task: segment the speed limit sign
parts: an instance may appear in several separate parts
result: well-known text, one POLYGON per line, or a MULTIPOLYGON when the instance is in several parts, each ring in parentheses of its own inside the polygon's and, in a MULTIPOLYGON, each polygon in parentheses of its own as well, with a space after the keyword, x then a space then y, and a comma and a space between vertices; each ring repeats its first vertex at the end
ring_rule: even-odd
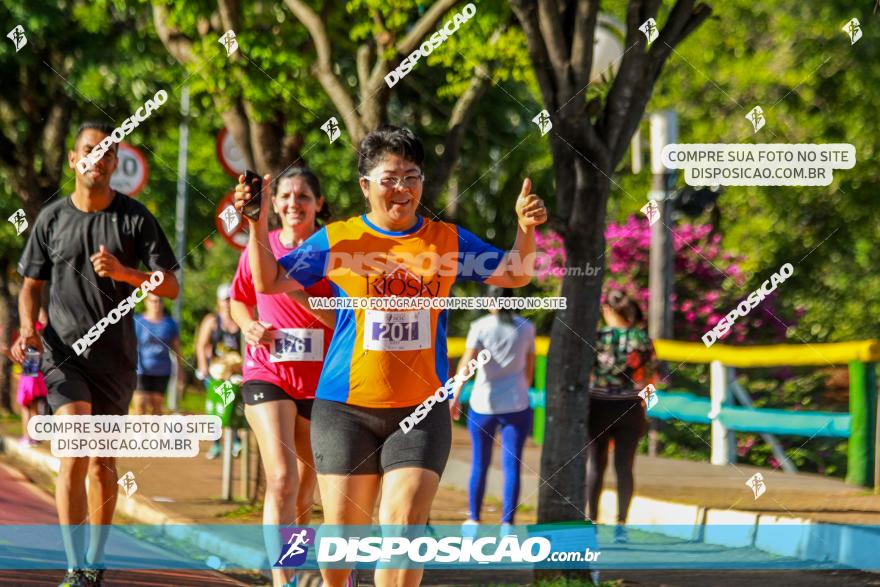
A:
POLYGON ((216 146, 217 154, 219 160, 222 166, 227 173, 236 178, 245 173, 247 166, 246 162, 242 153, 235 143, 230 133, 224 128, 218 133, 216 146))
POLYGON ((110 187, 129 196, 133 197, 143 190, 148 180, 148 166, 145 158, 140 150, 126 143, 120 143, 118 149, 118 163, 117 168, 111 178, 110 187))
POLYGON ((234 209, 232 205, 235 191, 230 191, 226 196, 219 201, 216 207, 215 214, 215 221, 217 230, 226 241, 234 248, 240 251, 244 249, 248 242, 247 224, 234 209))

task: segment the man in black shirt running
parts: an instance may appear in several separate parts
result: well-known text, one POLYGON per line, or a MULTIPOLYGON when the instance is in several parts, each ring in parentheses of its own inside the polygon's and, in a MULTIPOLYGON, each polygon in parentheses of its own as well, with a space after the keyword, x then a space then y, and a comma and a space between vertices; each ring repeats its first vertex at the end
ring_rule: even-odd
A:
MULTIPOLYGON (((49 403, 56 415, 126 415, 136 382, 137 355, 132 306, 119 305, 158 270, 163 278, 152 293, 168 298, 177 298, 179 287, 173 271, 178 262, 155 217, 142 204, 110 188, 110 179, 117 166, 117 145, 110 146, 103 158, 84 174, 76 171, 76 188, 71 196, 47 205, 38 215, 17 269, 25 279, 19 296, 20 336, 11 349, 14 360, 21 362, 28 346, 41 350, 49 403), (42 290, 49 281, 48 324, 41 339, 35 330, 42 290), (149 271, 137 270, 141 262, 149 271), (103 319, 102 328, 94 328, 103 319)), ((62 458, 56 489, 56 501, 69 569, 62 586, 91 587, 102 585, 101 559, 116 503, 118 477, 114 457, 90 457, 62 458), (84 524, 92 524, 88 552, 84 551, 84 524), (89 478, 89 492, 84 488, 87 474, 89 478)), ((67 160, 71 169, 115 129, 110 125, 86 122, 79 129, 67 160)))

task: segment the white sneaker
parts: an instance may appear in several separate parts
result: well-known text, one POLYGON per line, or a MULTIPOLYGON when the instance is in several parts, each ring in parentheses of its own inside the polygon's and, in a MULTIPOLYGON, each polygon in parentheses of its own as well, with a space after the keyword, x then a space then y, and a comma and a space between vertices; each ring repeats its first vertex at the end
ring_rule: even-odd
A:
POLYGON ((517 535, 513 524, 507 523, 501 523, 500 536, 517 535))
POLYGON ((479 532, 480 522, 473 520, 469 519, 462 523, 462 533, 463 537, 475 538, 479 532))

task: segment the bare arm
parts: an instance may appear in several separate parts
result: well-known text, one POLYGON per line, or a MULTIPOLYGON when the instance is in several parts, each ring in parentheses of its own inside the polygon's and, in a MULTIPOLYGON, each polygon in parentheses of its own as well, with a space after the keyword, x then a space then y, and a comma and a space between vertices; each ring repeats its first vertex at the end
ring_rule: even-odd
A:
POLYGON ((47 281, 30 278, 25 278, 19 296, 19 313, 20 317, 19 336, 12 346, 10 352, 13 360, 19 364, 23 361, 28 345, 42 352, 43 348, 41 339, 36 330, 36 325, 40 311, 42 290, 47 281))
POLYGON ((209 357, 211 349, 210 338, 215 326, 213 314, 209 314, 203 319, 199 329, 196 344, 196 352, 198 369, 206 378, 208 375, 209 357))
POLYGON ((230 309, 233 320, 239 325, 243 334, 246 344, 251 345, 271 344, 273 337, 272 333, 275 329, 273 325, 254 319, 255 308, 244 303, 233 299, 230 302, 230 309))
POLYGON ((176 372, 178 384, 178 393, 180 393, 183 389, 185 378, 185 373, 184 371, 185 363, 180 353, 180 340, 177 336, 172 342, 171 347, 174 354, 177 366, 177 372, 176 372))
POLYGON ((531 193, 531 182, 527 177, 523 183, 521 192, 517 199, 515 208, 518 218, 518 224, 517 233, 513 247, 504 257, 498 267, 485 282, 490 285, 506 288, 512 288, 523 287, 529 283, 534 273, 535 257, 535 228, 547 221, 547 210, 541 198, 531 193))
POLYGON ((507 252, 495 272, 486 280, 486 284, 504 288, 516 288, 525 286, 529 283, 534 272, 535 258, 535 244, 534 227, 529 227, 525 229, 520 225, 517 230, 517 235, 512 249, 507 252))
POLYGON ((249 323, 254 320, 254 308, 234 299, 230 299, 230 312, 233 319, 242 331, 246 330, 249 323))
MULTIPOLYGON (((177 280, 176 275, 173 271, 163 271, 163 281, 151 292, 158 296, 170 299, 176 299, 179 294, 179 284, 177 280)), ((125 268, 128 274, 126 278, 121 280, 135 287, 140 287, 144 282, 148 282, 153 272, 145 272, 130 268, 125 268)))
MULTIPOLYGON (((101 277, 108 277, 113 280, 126 283, 134 287, 140 287, 146 282, 150 282, 150 278, 153 272, 144 272, 124 265, 113 255, 109 253, 104 245, 100 245, 99 251, 89 257, 97 275, 101 277)), ((173 271, 162 271, 163 279, 152 291, 156 295, 174 300, 179 292, 179 284, 173 271)))
POLYGON ((323 324, 331 329, 335 328, 336 314, 334 310, 319 309, 311 308, 309 300, 313 296, 304 290, 291 291, 287 293, 288 296, 308 311, 323 324))
MULTIPOLYGON (((300 284, 287 276, 273 254, 268 236, 268 207, 265 202, 271 198, 270 187, 271 175, 266 174, 263 179, 262 204, 258 220, 253 220, 242 214, 249 224, 248 258, 251 270, 255 290, 260 293, 272 294, 283 293, 302 288, 300 284)), ((245 177, 241 175, 235 191, 234 204, 237 211, 241 212, 242 208, 251 198, 251 187, 244 184, 245 177)))
POLYGON ((466 348, 456 368, 456 374, 462 375, 461 379, 456 380, 453 390, 453 396, 450 402, 450 409, 453 419, 457 420, 459 418, 461 405, 460 400, 461 392, 464 385, 464 374, 469 372, 468 366, 471 360, 475 359, 477 355, 477 351, 472 348, 466 348))

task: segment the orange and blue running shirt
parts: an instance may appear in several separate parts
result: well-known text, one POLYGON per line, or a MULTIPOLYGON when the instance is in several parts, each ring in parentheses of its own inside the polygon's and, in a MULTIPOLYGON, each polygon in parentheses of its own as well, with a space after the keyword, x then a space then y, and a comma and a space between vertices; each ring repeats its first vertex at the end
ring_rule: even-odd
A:
MULTIPOLYGON (((288 276, 307 288, 326 277, 336 297, 448 297, 453 284, 461 278, 482 283, 495 271, 505 253, 457 225, 429 220, 418 215, 416 225, 406 231, 386 231, 376 226, 362 215, 343 221, 329 224, 278 261, 288 276), (424 263, 425 253, 448 261, 443 263, 424 263), (356 261, 338 263, 341 258, 356 261)), ((319 381, 316 398, 371 408, 398 408, 418 405, 434 392, 448 376, 446 332, 448 311, 437 309, 386 311, 363 309, 337 309, 335 329, 319 381)))

